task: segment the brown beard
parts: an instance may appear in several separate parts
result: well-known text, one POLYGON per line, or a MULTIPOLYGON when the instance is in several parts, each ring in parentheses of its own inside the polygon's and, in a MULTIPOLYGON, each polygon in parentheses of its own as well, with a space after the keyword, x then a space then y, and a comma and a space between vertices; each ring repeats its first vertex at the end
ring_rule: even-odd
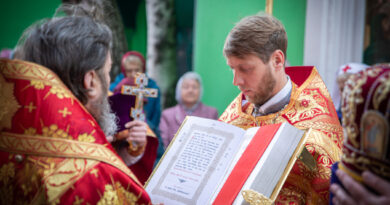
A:
POLYGON ((267 67, 267 71, 263 77, 263 78, 259 80, 259 83, 257 88, 256 93, 253 98, 254 99, 248 99, 252 104, 253 102, 256 106, 260 106, 262 105, 272 97, 272 92, 274 89, 276 82, 275 78, 271 73, 271 69, 268 65, 267 67))

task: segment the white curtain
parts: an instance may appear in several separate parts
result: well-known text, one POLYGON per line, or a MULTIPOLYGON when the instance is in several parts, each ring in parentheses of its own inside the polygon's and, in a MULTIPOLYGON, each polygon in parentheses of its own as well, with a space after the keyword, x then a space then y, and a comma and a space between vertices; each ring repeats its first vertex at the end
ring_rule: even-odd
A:
POLYGON ((304 65, 313 65, 317 68, 329 91, 333 91, 335 82, 336 72, 341 65, 352 62, 362 63, 364 36, 365 10, 365 0, 307 0, 305 37, 304 54, 304 65))

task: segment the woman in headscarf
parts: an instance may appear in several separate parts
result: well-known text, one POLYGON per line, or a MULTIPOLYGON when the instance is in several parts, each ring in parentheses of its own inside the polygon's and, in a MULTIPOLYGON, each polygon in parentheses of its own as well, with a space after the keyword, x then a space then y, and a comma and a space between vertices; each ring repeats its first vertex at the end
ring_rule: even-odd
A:
MULTIPOLYGON (((146 62, 144 56, 140 53, 136 51, 129 51, 123 55, 121 62, 121 74, 116 77, 115 81, 110 86, 110 90, 113 90, 114 94, 118 93, 123 85, 134 85, 134 79, 137 72, 144 73, 146 72, 146 62)), ((159 142, 158 145, 157 156, 155 164, 159 161, 164 152, 164 150, 161 138, 158 129, 161 114, 160 93, 159 87, 158 87, 156 82, 150 78, 148 80, 147 88, 153 88, 158 90, 158 94, 157 98, 144 98, 145 103, 144 104, 143 111, 145 112, 146 120, 147 124, 157 137, 159 142)), ((128 115, 128 113, 125 114, 128 115)))
POLYGON ((165 148, 167 147, 177 131, 180 126, 187 115, 207 118, 214 119, 218 119, 218 113, 215 108, 204 105, 201 101, 203 90, 201 78, 198 73, 192 72, 187 72, 180 78, 177 84, 176 89, 176 101, 179 103, 175 106, 170 108, 165 109, 162 113, 159 127, 161 135, 165 148))

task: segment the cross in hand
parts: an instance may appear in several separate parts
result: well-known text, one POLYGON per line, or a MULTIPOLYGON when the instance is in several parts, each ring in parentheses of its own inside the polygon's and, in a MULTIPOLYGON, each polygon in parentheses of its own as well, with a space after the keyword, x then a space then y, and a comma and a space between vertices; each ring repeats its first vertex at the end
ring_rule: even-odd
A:
MULTIPOLYGON (((143 112, 143 98, 146 97, 152 97, 156 98, 158 94, 158 90, 157 89, 145 88, 148 83, 148 79, 145 75, 144 73, 137 73, 135 78, 134 80, 135 86, 128 86, 126 85, 122 86, 121 90, 121 94, 128 95, 132 95, 136 96, 135 105, 135 107, 132 107, 130 112, 130 116, 135 120, 145 121, 145 115, 143 112)), ((137 156, 143 152, 144 147, 138 147, 136 143, 134 142, 130 142, 129 140, 129 148, 128 152, 133 156, 137 156)))

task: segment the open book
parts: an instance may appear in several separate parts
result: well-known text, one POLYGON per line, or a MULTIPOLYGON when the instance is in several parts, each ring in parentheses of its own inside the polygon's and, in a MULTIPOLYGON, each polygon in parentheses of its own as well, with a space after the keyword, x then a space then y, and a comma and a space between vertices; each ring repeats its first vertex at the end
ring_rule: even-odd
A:
POLYGON ((146 189, 150 196, 153 204, 162 203, 166 205, 173 204, 246 204, 242 192, 251 189, 262 195, 271 202, 275 200, 290 171, 304 146, 308 133, 298 129, 287 123, 256 127, 245 130, 223 122, 197 117, 187 117, 176 134, 156 168, 146 184, 146 189))

